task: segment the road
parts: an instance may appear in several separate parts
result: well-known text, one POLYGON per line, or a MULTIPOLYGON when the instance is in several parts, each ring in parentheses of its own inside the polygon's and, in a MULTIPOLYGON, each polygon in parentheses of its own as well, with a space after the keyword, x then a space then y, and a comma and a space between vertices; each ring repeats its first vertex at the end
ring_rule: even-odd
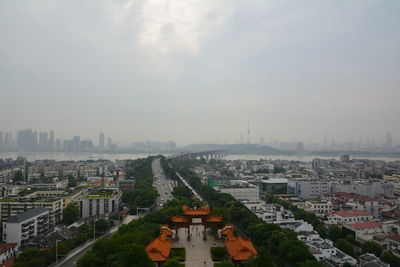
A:
POLYGON ((216 246, 224 246, 224 242, 220 240, 215 240, 215 237, 207 230, 207 239, 205 242, 203 239, 203 235, 204 227, 200 225, 191 225, 191 239, 189 242, 186 237, 187 235, 185 228, 181 228, 176 231, 179 237, 179 241, 175 241, 171 244, 174 248, 179 247, 184 247, 186 252, 186 257, 185 266, 196 267, 213 267, 214 264, 211 258, 210 248, 216 246))
MULTIPOLYGON (((161 208, 165 203, 173 198, 172 193, 173 188, 177 181, 168 180, 161 166, 160 157, 152 161, 152 168, 154 180, 153 185, 157 190, 159 194, 156 200, 156 207, 161 208)), ((86 243, 75 250, 71 252, 63 259, 59 261, 59 266, 68 267, 75 267, 78 260, 88 251, 93 247, 93 240, 86 243)), ((127 224, 131 221, 145 215, 147 213, 139 213, 139 216, 133 215, 128 215, 123 219, 122 224, 127 224)), ((113 235, 118 230, 118 226, 111 228, 107 236, 113 235)))
POLYGON ((153 174, 154 180, 153 185, 157 190, 159 194, 159 195, 156 200, 156 204, 157 208, 159 208, 163 206, 168 201, 173 199, 172 193, 173 189, 173 188, 176 184, 176 181, 171 180, 167 179, 166 175, 165 174, 161 165, 160 158, 158 158, 153 160, 152 165, 153 174))
MULTIPOLYGON (((78 260, 88 251, 92 248, 94 242, 93 240, 86 243, 75 250, 69 253, 65 258, 61 259, 58 266, 69 267, 75 267, 78 260)), ((142 216, 144 216, 144 214, 143 214, 139 216, 133 215, 129 215, 125 217, 124 218, 121 223, 122 224, 127 224, 133 220, 137 219, 142 216)), ((118 226, 111 228, 111 229, 106 236, 108 236, 112 235, 117 232, 119 226, 118 226)), ((52 265, 50 266, 56 266, 54 265, 56 264, 52 265)))

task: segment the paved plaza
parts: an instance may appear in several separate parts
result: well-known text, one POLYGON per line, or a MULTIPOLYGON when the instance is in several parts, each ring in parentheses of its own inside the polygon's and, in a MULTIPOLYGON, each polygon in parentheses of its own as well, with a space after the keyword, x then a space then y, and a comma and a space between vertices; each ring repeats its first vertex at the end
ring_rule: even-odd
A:
POLYGON ((183 228, 178 229, 178 233, 179 241, 174 240, 172 244, 172 248, 180 247, 184 247, 186 251, 186 260, 185 265, 192 267, 213 267, 214 264, 211 258, 210 248, 214 246, 224 246, 224 242, 219 240, 215 241, 215 238, 207 231, 207 239, 205 242, 203 239, 203 235, 204 227, 201 225, 190 225, 191 233, 191 240, 187 242, 187 229, 183 228))

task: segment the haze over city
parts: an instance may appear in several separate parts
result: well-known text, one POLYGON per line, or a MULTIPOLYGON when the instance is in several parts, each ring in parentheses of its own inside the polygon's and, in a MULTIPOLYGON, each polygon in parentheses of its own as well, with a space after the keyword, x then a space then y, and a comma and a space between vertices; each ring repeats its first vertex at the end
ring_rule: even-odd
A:
POLYGON ((117 142, 130 142, 146 140, 175 141, 179 145, 195 143, 237 143, 242 133, 247 140, 248 121, 251 129, 251 142, 258 142, 259 138, 322 143, 324 139, 344 142, 370 138, 381 144, 389 131, 395 144, 400 140, 399 113, 400 55, 399 14, 400 2, 396 1, 210 1, 51 1, 0 1, 0 131, 9 132, 30 128, 40 131, 54 129, 59 137, 65 139, 78 134, 84 139, 97 140, 99 132, 105 132, 117 142))

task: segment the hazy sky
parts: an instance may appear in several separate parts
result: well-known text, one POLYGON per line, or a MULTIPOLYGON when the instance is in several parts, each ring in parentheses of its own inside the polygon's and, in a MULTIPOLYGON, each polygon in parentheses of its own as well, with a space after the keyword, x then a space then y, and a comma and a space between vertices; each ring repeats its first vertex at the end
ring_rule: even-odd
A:
POLYGON ((43 0, 31 1, 1 0, 0 5, 0 131, 13 131, 23 128, 42 130, 54 129, 58 138, 74 135, 96 139, 101 130, 116 141, 173 140, 180 144, 207 142, 235 142, 250 122, 252 142, 260 137, 284 140, 321 141, 326 138, 338 141, 355 140, 360 136, 375 138, 380 142, 390 130, 396 143, 400 138, 400 0, 323 1, 247 0, 84 0, 43 0))

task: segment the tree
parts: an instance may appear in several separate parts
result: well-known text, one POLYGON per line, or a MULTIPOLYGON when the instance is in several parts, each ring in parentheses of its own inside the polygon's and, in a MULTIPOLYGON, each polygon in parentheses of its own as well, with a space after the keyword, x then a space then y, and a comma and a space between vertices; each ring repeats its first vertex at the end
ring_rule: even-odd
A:
POLYGON ((338 227, 339 226, 333 225, 329 227, 328 232, 328 239, 329 239, 335 242, 340 238, 342 237, 342 233, 338 227))
POLYGON ((375 254, 379 258, 382 253, 382 248, 376 243, 372 241, 366 241, 362 246, 362 252, 365 253, 370 253, 375 254))
POLYGON ((164 265, 162 266, 167 267, 184 267, 184 264, 179 263, 177 260, 171 259, 167 261, 166 261, 164 265))
POLYGON ((232 262, 225 260, 221 261, 220 263, 216 263, 215 262, 214 267, 234 267, 234 264, 232 262))
POLYGON ((226 250, 225 247, 211 247, 210 250, 212 258, 215 261, 219 261, 224 259, 225 257, 226 250))
POLYGON ((391 252, 390 251, 388 252, 384 252, 381 257, 381 260, 385 262, 390 264, 390 266, 400 266, 400 258, 396 256, 391 252))
POLYGON ((16 173, 15 171, 14 178, 14 182, 22 181, 24 180, 24 176, 22 171, 17 171, 16 173))
POLYGON ((68 178, 68 187, 76 187, 77 183, 77 181, 74 176, 70 175, 68 178))
MULTIPOLYGON (((145 250, 143 246, 134 243, 132 244, 128 244, 122 247, 122 251, 118 253, 117 257, 119 262, 118 266, 125 267, 135 266, 148 267, 152 267, 154 266, 153 262, 149 259, 145 250)), ((183 265, 168 265, 171 267, 178 267, 182 266, 183 267, 183 265)), ((167 265, 163 265, 167 267, 169 266, 167 265)))
POLYGON ((353 244, 355 244, 355 238, 353 234, 348 234, 345 238, 347 241, 353 244))
POLYGON ((285 240, 279 245, 278 252, 278 256, 279 260, 285 260, 289 265, 294 266, 299 265, 299 263, 314 259, 313 257, 308 250, 308 249, 304 243, 299 240, 285 240))
POLYGON ((101 233, 102 233, 106 232, 109 227, 109 225, 108 221, 107 221, 103 219, 99 219, 101 220, 96 220, 95 223, 95 228, 96 234, 101 233))
POLYGON ((337 248, 347 254, 353 257, 355 256, 354 250, 354 246, 349 242, 345 239, 340 238, 340 239, 337 240, 336 245, 337 248))
POLYGON ((73 223, 79 219, 80 215, 79 208, 72 203, 69 203, 65 209, 63 211, 63 222, 68 225, 73 223))
POLYGON ((325 265, 315 260, 308 260, 302 263, 300 263, 299 267, 325 267, 325 265))

